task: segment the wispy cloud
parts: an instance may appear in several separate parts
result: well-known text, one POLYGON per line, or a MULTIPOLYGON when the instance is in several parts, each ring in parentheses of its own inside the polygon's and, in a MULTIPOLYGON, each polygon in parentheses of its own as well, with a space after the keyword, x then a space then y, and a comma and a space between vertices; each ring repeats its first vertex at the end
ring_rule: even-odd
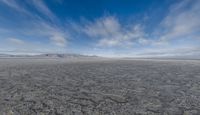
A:
POLYGON ((200 35, 200 20, 199 22, 200 16, 200 1, 198 0, 185 0, 181 2, 172 6, 170 10, 168 15, 166 17, 161 23, 163 27, 165 32, 164 33, 161 37, 161 39, 165 40, 170 39, 177 39, 188 38, 188 37, 191 39, 195 37, 200 35))
POLYGON ((171 56, 188 55, 199 54, 200 48, 194 43, 185 43, 188 41, 194 41, 199 38, 200 28, 200 1, 196 0, 193 1, 185 0, 184 1, 180 1, 170 7, 169 12, 164 19, 160 22, 160 27, 151 33, 144 31, 145 25, 137 24, 133 25, 131 22, 125 25, 118 20, 117 17, 112 16, 96 19, 96 21, 87 23, 83 29, 85 34, 92 38, 97 38, 97 46, 106 47, 127 47, 131 46, 132 51, 139 52, 134 50, 135 45, 139 46, 144 50, 138 53, 134 55, 142 55, 146 56, 152 54, 151 56, 171 56), (173 45, 179 43, 186 45, 183 48, 182 45, 173 45), (153 35, 158 31, 159 35, 153 35), (141 46, 144 45, 145 47, 141 46))
MULTIPOLYGON (((166 15, 160 22, 155 22, 159 24, 157 25, 155 30, 149 31, 146 26, 147 23, 143 21, 134 22, 134 20, 130 20, 126 22, 119 17, 111 15, 100 17, 93 20, 87 20, 87 17, 84 17, 85 20, 80 22, 77 20, 70 21, 66 19, 65 21, 61 21, 48 6, 44 0, 32 0, 26 1, 22 4, 17 0, 0 0, 0 2, 6 5, 17 12, 9 12, 12 13, 17 13, 21 14, 16 18, 18 24, 14 25, 13 20, 11 19, 5 19, 2 14, 1 18, 2 22, 6 22, 10 25, 0 27, 1 39, 7 39, 11 43, 19 46, 23 44, 23 47, 18 47, 17 51, 23 51, 25 47, 29 47, 30 43, 26 44, 29 42, 29 38, 31 38, 30 42, 34 41, 31 48, 27 52, 37 47, 41 47, 35 51, 41 52, 40 49, 44 50, 49 48, 50 50, 57 51, 56 49, 67 49, 66 47, 71 43, 77 45, 84 45, 81 43, 83 39, 89 44, 93 44, 90 46, 85 47, 93 49, 97 48, 96 52, 88 51, 89 52, 95 54, 109 55, 112 54, 112 56, 117 55, 125 56, 129 54, 131 56, 161 56, 182 55, 199 54, 200 47, 197 47, 200 42, 200 11, 200 0, 186 0, 178 1, 174 4, 168 9, 169 11, 166 15), (39 45, 35 42, 44 42, 39 45), (52 50, 51 47, 56 47, 52 50), (22 41, 26 39, 26 42, 22 41), (186 42, 190 41, 190 43, 186 42)), ((150 18, 145 17, 145 21, 150 18)), ((57 0, 58 1, 65 2, 62 0, 57 0)), ((83 49, 75 49, 80 51, 83 49)), ((13 50, 15 47, 13 44, 13 50)))
POLYGON ((15 0, 1 0, 0 2, 2 2, 8 6, 22 13, 29 14, 30 14, 29 11, 28 11, 15 0))
POLYGON ((7 40, 11 43, 15 44, 16 45, 22 45, 26 43, 22 40, 15 38, 8 38, 7 40))
POLYGON ((29 1, 32 5, 33 4, 36 9, 41 13, 46 16, 53 21, 55 21, 57 19, 53 12, 52 12, 42 0, 31 0, 31 2, 29 1))
POLYGON ((0 2, 1 2, 5 4, 11 8, 12 8, 17 11, 21 13, 25 14, 32 17, 33 18, 40 18, 39 15, 35 14, 32 13, 31 10, 24 6, 26 5, 23 5, 26 4, 30 4, 30 6, 34 8, 38 11, 43 15, 48 17, 49 19, 53 21, 57 19, 57 18, 54 14, 43 1, 44 0, 32 0, 24 1, 24 2, 24 4, 21 4, 23 3, 19 3, 19 1, 15 0, 1 0, 0 2))
MULTIPOLYGON (((57 23, 58 19, 54 14, 42 0, 34 0, 26 1, 27 4, 29 4, 43 15, 49 19, 50 19, 50 22, 43 17, 42 17, 39 15, 30 11, 31 10, 26 7, 25 7, 16 1, 14 0, 2 0, 2 2, 11 8, 15 10, 20 12, 22 15, 26 15, 29 16, 29 21, 20 22, 21 24, 21 28, 17 31, 21 31, 19 33, 27 36, 34 37, 32 36, 36 37, 36 36, 40 38, 46 39, 47 37, 50 41, 50 43, 60 47, 65 47, 67 44, 67 37, 69 37, 66 31, 62 29, 64 28, 59 26, 58 25, 57 23), (31 26, 31 30, 30 28, 31 26)), ((11 30, 10 28, 10 33, 12 33, 16 30, 13 27, 11 30)))
POLYGON ((43 21, 39 21, 41 22, 36 22, 34 23, 34 27, 32 31, 31 29, 32 34, 31 32, 32 35, 36 33, 40 34, 38 35, 40 36, 49 38, 51 42, 52 43, 60 47, 65 47, 67 44, 67 40, 69 36, 67 32, 63 30, 58 27, 47 23, 43 21))
POLYGON ((55 45, 62 47, 66 46, 66 42, 67 44, 66 40, 62 34, 58 33, 54 33, 51 38, 50 36, 50 38, 53 42, 54 44, 55 42, 55 45))
POLYGON ((185 58, 183 57, 188 58, 196 58, 200 56, 200 47, 195 47, 197 46, 193 47, 187 46, 183 46, 181 47, 173 47, 169 48, 171 47, 160 49, 148 49, 141 51, 138 53, 138 52, 135 54, 134 55, 138 57, 176 57, 174 58, 178 57, 185 58))
POLYGON ((134 45, 134 42, 141 39, 144 39, 145 35, 140 25, 133 25, 129 27, 127 27, 119 22, 117 18, 113 16, 108 16, 110 17, 106 17, 98 19, 94 22, 91 22, 84 27, 83 31, 90 37, 99 39, 97 45, 100 46, 107 46, 111 47, 116 46, 125 47, 134 45))

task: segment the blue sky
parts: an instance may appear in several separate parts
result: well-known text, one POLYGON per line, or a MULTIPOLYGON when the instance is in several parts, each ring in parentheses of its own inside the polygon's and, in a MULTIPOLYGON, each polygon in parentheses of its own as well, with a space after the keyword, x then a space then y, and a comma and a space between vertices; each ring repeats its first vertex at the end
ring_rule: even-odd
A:
POLYGON ((94 55, 112 57, 131 57, 166 56, 200 56, 200 0, 0 0, 0 53, 23 54, 57 53, 77 53, 89 55, 94 55))

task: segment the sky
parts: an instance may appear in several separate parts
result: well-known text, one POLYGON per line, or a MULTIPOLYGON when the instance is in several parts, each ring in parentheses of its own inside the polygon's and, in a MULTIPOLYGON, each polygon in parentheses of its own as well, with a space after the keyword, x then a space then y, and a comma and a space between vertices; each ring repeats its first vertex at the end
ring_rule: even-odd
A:
POLYGON ((88 55, 93 55, 109 57, 166 57, 170 56, 187 57, 200 57, 200 0, 0 0, 0 53, 15 54, 30 54, 53 53, 72 53, 88 55))

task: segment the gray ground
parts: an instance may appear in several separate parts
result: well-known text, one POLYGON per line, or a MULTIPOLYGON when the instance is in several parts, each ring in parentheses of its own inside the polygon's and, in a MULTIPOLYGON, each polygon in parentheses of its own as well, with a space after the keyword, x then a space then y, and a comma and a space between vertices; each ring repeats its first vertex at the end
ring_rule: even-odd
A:
POLYGON ((200 115, 200 61, 190 60, 140 60, 111 60, 101 59, 97 60, 93 59, 78 60, 50 59, 0 59, 0 115, 200 115))

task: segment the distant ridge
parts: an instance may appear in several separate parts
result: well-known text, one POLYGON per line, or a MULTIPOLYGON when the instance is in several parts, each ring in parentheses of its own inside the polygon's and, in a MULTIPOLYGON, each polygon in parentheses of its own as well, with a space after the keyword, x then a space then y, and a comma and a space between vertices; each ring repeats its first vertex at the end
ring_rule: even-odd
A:
POLYGON ((26 54, 28 55, 14 54, 0 54, 0 58, 65 58, 69 59, 78 58, 108 58, 125 59, 156 59, 160 60, 158 59, 171 60, 200 60, 200 56, 199 55, 191 56, 190 55, 184 56, 145 56, 147 57, 143 56, 139 57, 140 56, 136 57, 103 57, 99 56, 101 57, 95 55, 91 55, 75 54, 67 54, 51 53, 46 53, 44 54, 38 54, 30 55, 26 54))
POLYGON ((79 54, 42 54, 40 55, 36 55, 39 57, 46 57, 59 58, 72 58, 85 57, 99 57, 97 56, 91 56, 79 54))
POLYGON ((33 55, 18 55, 4 54, 0 54, 0 58, 84 58, 95 57, 99 57, 94 55, 93 56, 78 54, 58 54, 54 53, 56 54, 52 53, 47 54, 49 53, 45 54, 33 55))

